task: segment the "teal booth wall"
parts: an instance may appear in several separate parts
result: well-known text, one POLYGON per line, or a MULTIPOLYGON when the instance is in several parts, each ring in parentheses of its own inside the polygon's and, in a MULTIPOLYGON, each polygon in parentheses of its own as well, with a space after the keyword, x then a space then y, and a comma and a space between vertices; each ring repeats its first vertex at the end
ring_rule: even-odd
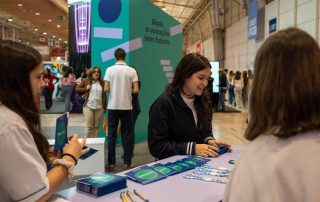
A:
MULTIPOLYGON (((182 56, 182 25, 177 21, 147 0, 101 0, 91 2, 91 19, 91 40, 92 44, 91 49, 91 56, 92 66, 99 66, 102 71, 102 77, 104 77, 105 70, 110 66, 114 65, 115 61, 113 55, 114 50, 120 47, 127 51, 127 56, 126 60, 127 64, 136 68, 140 76, 141 86, 139 97, 141 108, 141 112, 138 118, 135 128, 135 142, 141 142, 147 138, 147 129, 149 108, 153 102, 164 90, 167 83, 170 82, 173 76, 175 67, 182 56)), ((105 136, 100 129, 99 136, 105 136)))

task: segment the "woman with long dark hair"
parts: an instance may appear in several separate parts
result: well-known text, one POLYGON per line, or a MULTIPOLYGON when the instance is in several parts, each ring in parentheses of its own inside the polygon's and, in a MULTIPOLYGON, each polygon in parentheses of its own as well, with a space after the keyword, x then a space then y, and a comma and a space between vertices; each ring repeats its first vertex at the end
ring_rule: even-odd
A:
POLYGON ((218 146, 224 144, 229 147, 231 146, 214 139, 212 132, 212 114, 209 105, 209 95, 207 87, 209 78, 211 73, 211 66, 207 58, 199 54, 191 53, 184 56, 179 63, 175 71, 174 77, 172 81, 167 87, 164 94, 157 98, 150 108, 148 130, 148 138, 149 150, 154 157, 161 159, 176 155, 195 155, 207 157, 213 157, 218 156, 218 146))
POLYGON ((16 42, 10 41, 0 40, 0 122, 1 126, 0 135, 0 172, 0 201, 45 201, 56 191, 58 187, 68 176, 72 176, 74 166, 82 153, 86 153, 88 150, 82 150, 85 140, 79 144, 78 135, 74 135, 70 142, 63 149, 63 154, 62 158, 53 160, 53 168, 47 173, 47 165, 49 162, 49 145, 47 139, 42 135, 40 127, 40 116, 37 102, 39 95, 41 78, 43 73, 42 56, 33 48, 16 42))

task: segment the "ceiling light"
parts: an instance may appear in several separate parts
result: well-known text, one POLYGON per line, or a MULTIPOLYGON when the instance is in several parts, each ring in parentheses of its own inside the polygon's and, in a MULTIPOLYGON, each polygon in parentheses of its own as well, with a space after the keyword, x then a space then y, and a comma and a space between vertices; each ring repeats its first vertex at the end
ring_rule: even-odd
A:
POLYGON ((20 7, 22 7, 24 5, 22 4, 16 4, 20 7))
POLYGON ((26 42, 26 44, 30 44, 30 42, 26 42))
POLYGON ((48 22, 52 22, 52 19, 48 19, 48 22))
POLYGON ((60 41, 63 39, 59 38, 59 42, 60 41))
POLYGON ((61 26, 62 25, 57 25, 57 28, 60 28, 61 26))
POLYGON ((42 33, 45 35, 47 35, 47 33, 45 32, 42 33))
POLYGON ((67 44, 69 42, 65 41, 63 42, 67 44))
POLYGON ((13 20, 11 16, 8 20, 10 22, 14 21, 13 20))
POLYGON ((34 31, 38 31, 37 27, 36 29, 35 27, 34 31))
POLYGON ((52 38, 53 38, 57 37, 53 35, 52 38))
POLYGON ((40 15, 40 13, 35 13, 35 15, 40 15))

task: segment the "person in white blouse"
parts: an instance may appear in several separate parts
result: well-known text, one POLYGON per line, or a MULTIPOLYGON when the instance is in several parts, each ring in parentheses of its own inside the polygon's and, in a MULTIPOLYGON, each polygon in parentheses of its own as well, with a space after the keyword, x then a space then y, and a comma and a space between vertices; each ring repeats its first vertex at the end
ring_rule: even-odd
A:
POLYGON ((81 155, 89 151, 89 149, 81 150, 85 143, 85 139, 80 143, 78 140, 78 135, 73 135, 73 138, 63 147, 62 157, 49 158, 49 144, 45 136, 42 134, 41 129, 38 100, 43 71, 42 57, 38 51, 31 47, 20 43, 6 40, 0 40, 0 122, 1 126, 0 133, 0 201, 18 201, 22 202, 37 201, 47 201, 68 176, 72 178, 73 169, 81 155), (53 168, 47 172, 47 164, 53 163, 53 168))
POLYGON ((88 78, 84 78, 80 84, 76 86, 76 91, 83 94, 84 99, 83 108, 83 113, 85 121, 86 127, 86 131, 85 136, 90 138, 94 137, 98 137, 99 126, 103 112, 106 111, 106 94, 103 90, 104 86, 104 82, 101 78, 101 71, 99 67, 92 67, 88 75, 88 78))
POLYGON ((320 149, 320 60, 320 49, 317 41, 306 32, 296 28, 289 28, 277 32, 269 37, 260 48, 256 56, 254 66, 254 81, 252 87, 249 105, 250 118, 245 133, 245 137, 252 142, 247 147, 237 162, 228 181, 224 194, 223 202, 237 202, 241 201, 250 202, 318 202, 320 198, 319 188, 320 184, 320 163, 319 159, 320 149))

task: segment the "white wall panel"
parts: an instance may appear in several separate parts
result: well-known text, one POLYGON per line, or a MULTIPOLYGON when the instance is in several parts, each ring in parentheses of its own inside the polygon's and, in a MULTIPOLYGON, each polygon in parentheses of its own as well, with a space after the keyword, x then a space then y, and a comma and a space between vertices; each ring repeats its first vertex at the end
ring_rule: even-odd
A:
POLYGON ((279 10, 280 14, 294 9, 294 2, 295 4, 294 0, 280 0, 279 4, 280 2, 279 8, 280 6, 279 10))
POLYGON ((239 56, 235 56, 233 59, 233 66, 237 68, 238 66, 239 68, 239 56))
POLYGON ((239 63, 240 67, 245 68, 247 67, 247 55, 242 55, 241 54, 239 63))
POLYGON ((248 43, 248 50, 247 48, 248 52, 248 55, 250 52, 250 54, 255 52, 255 46, 256 42, 252 40, 249 40, 248 43))
POLYGON ((297 5, 299 6, 308 2, 309 2, 313 0, 297 0, 297 5))
POLYGON ((210 60, 212 60, 214 57, 214 49, 213 38, 210 38, 208 39, 202 43, 203 47, 203 55, 209 59, 210 60))
POLYGON ((293 27, 295 24, 294 15, 294 11, 293 9, 284 13, 280 14, 279 25, 279 30, 284 29, 289 27, 293 27))
POLYGON ((316 24, 315 20, 314 20, 298 25, 297 26, 297 27, 305 31, 315 38, 316 38, 316 29, 315 24, 316 24))
POLYGON ((307 22, 316 18, 316 0, 311 0, 313 1, 308 1, 308 2, 297 7, 297 25, 301 24, 305 22, 307 22))
POLYGON ((239 55, 247 55, 247 46, 248 48, 247 43, 242 43, 241 45, 240 43, 239 55))
MULTIPOLYGON (((279 21, 278 17, 278 1, 276 0, 270 3, 265 6, 265 36, 266 38, 269 34, 269 20, 275 18, 277 18, 278 20, 276 21, 279 21)), ((277 31, 278 29, 278 24, 277 26, 277 31)))

